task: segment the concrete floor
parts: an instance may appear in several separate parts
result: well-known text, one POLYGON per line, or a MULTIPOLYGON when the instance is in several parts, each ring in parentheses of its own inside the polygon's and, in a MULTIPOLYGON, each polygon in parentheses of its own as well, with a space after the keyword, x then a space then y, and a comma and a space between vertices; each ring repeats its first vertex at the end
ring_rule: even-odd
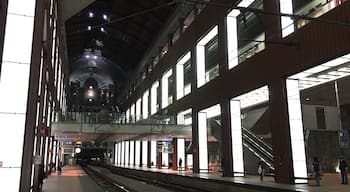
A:
POLYGON ((103 190, 87 175, 85 173, 80 167, 76 166, 66 166, 62 168, 62 173, 61 175, 57 175, 57 173, 55 173, 51 174, 48 178, 44 180, 43 188, 43 192, 103 192, 103 190))
MULTIPOLYGON (((126 167, 124 168, 141 169, 146 171, 163 172, 161 173, 174 174, 216 180, 222 180, 240 183, 244 183, 261 186, 267 186, 281 189, 282 192, 284 188, 285 189, 290 189, 298 191, 309 192, 342 192, 349 191, 350 187, 349 185, 341 185, 340 174, 323 174, 321 182, 321 186, 315 186, 314 180, 310 180, 309 184, 304 184, 288 185, 275 183, 273 177, 264 177, 264 181, 260 181, 259 176, 247 175, 243 177, 222 177, 220 173, 204 173, 196 174, 189 171, 176 171, 169 169, 165 169, 130 167, 126 167)), ((83 170, 79 167, 75 166, 65 166, 62 171, 62 175, 57 175, 57 173, 53 173, 44 181, 43 190, 45 192, 59 192, 63 191, 86 192, 102 192, 103 190, 99 188, 89 176, 87 176, 83 170)))

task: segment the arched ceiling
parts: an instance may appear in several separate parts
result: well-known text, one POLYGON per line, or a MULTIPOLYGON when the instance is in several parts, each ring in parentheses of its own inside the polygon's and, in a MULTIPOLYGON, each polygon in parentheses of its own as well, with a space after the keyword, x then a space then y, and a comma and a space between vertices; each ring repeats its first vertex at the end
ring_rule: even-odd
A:
POLYGON ((153 41, 157 36, 165 23, 175 9, 176 4, 169 0, 97 0, 67 20, 65 24, 70 78, 71 82, 79 81, 81 86, 87 78, 91 77, 97 80, 100 88, 107 88, 110 84, 114 84, 116 89, 124 89, 125 83, 137 67, 142 57, 153 41))

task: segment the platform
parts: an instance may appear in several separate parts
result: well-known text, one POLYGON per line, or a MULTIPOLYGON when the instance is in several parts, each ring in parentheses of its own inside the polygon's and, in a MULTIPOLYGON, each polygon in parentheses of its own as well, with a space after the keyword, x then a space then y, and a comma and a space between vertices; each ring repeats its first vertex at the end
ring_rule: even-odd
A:
POLYGON ((79 166, 64 166, 62 170, 62 174, 60 176, 56 173, 54 173, 49 176, 44 181, 43 188, 43 192, 63 192, 61 191, 70 192, 104 192, 79 166))
MULTIPOLYGON (((294 184, 296 185, 281 184, 274 182, 274 177, 264 177, 264 181, 260 181, 259 176, 251 175, 247 175, 243 177, 223 177, 218 173, 193 173, 190 171, 177 171, 169 169, 162 169, 141 167, 127 166, 119 166, 115 168, 128 169, 128 173, 133 172, 134 169, 138 175, 139 174, 149 177, 153 175, 148 173, 158 174, 167 174, 177 176, 182 176, 186 179, 193 185, 197 184, 194 179, 196 178, 199 180, 214 184, 220 183, 224 185, 236 185, 256 190, 260 189, 270 191, 287 191, 310 192, 328 192, 332 191, 341 192, 349 191, 349 185, 345 185, 341 184, 340 174, 334 173, 328 173, 324 174, 321 178, 321 186, 316 186, 314 180, 310 180, 308 184, 294 184)), ((176 177, 172 180, 168 175, 166 179, 173 181, 178 181, 183 180, 176 177)), ((155 175, 155 177, 160 178, 163 176, 155 175)))

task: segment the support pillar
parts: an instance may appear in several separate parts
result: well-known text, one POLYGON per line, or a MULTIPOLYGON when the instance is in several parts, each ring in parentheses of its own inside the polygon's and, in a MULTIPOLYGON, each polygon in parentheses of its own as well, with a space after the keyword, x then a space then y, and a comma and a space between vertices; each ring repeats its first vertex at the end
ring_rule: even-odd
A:
POLYGON ((150 168, 151 168, 152 164, 151 159, 151 152, 152 154, 151 145, 151 141, 147 141, 147 167, 150 168))
MULTIPOLYGON (((265 34, 265 39, 267 42, 270 41, 277 42, 281 40, 282 36, 281 22, 281 18, 279 15, 275 15, 265 14, 261 17, 263 17, 264 28, 265 34)), ((274 13, 279 13, 280 11, 280 0, 263 0, 263 3, 264 11, 274 13)), ((266 48, 277 46, 276 45, 276 44, 271 43, 267 43, 265 44, 266 48)))
POLYGON ((178 168, 178 151, 177 138, 173 138, 172 141, 173 149, 172 164, 173 162, 172 167, 173 170, 177 170, 178 168))
POLYGON ((226 177, 232 177, 233 175, 233 159, 232 155, 231 128, 231 124, 230 115, 231 117, 230 110, 230 105, 229 101, 225 101, 220 104, 221 111, 221 128, 222 152, 221 163, 223 163, 224 164, 220 166, 223 167, 223 176, 226 177))
MULTIPOLYGON (((193 172, 195 173, 199 173, 199 155, 198 150, 199 152, 198 135, 198 111, 194 109, 193 108, 192 115, 192 145, 193 163, 193 172)), ((194 87, 193 85, 192 87, 194 87)))
POLYGON ((280 79, 277 79, 269 84, 269 102, 271 122, 272 142, 273 154, 275 170, 275 181, 279 183, 294 184, 293 164, 292 159, 291 138, 290 134, 288 116, 287 95, 286 84, 284 80, 280 79))

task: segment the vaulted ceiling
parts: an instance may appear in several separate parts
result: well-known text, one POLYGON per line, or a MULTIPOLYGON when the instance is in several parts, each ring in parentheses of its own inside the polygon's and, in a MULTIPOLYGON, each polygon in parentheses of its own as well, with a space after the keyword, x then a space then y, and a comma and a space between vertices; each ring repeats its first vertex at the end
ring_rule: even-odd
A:
POLYGON ((94 78, 98 83, 100 88, 107 88, 112 84, 117 92, 124 88, 126 82, 136 69, 142 57, 155 39, 172 13, 175 9, 176 5, 172 0, 96 0, 73 16, 67 19, 65 23, 70 79, 71 82, 80 82, 81 87, 87 78, 94 78))

